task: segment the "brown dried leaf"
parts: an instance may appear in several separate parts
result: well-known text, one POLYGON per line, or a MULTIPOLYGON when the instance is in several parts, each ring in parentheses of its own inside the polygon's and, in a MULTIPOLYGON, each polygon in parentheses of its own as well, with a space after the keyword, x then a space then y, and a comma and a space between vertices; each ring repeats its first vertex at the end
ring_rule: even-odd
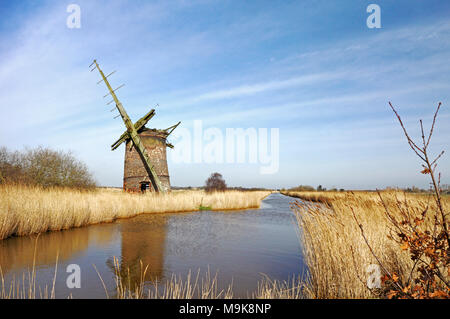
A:
POLYGON ((402 251, 403 250, 407 250, 410 246, 408 242, 406 241, 405 240, 401 246, 402 251))

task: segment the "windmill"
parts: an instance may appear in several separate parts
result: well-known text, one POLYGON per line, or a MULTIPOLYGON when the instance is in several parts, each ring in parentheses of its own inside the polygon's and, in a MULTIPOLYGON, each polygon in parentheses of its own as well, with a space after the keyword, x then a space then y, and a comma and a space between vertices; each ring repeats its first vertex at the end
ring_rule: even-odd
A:
POLYGON ((127 130, 111 146, 112 151, 116 149, 123 143, 126 142, 125 153, 124 176, 123 186, 124 190, 131 191, 144 191, 148 189, 158 192, 165 192, 170 190, 170 181, 168 171, 166 156, 166 147, 174 148, 166 139, 181 122, 178 123, 166 129, 149 129, 145 127, 148 122, 155 114, 155 110, 151 109, 147 114, 133 124, 120 101, 114 92, 124 86, 122 85, 113 90, 107 79, 114 71, 106 76, 100 68, 96 60, 89 66, 95 65, 91 72, 95 69, 98 70, 102 78, 97 84, 104 82, 110 92, 103 97, 110 95, 114 98, 108 105, 114 102, 119 113, 117 117, 121 116, 127 130))

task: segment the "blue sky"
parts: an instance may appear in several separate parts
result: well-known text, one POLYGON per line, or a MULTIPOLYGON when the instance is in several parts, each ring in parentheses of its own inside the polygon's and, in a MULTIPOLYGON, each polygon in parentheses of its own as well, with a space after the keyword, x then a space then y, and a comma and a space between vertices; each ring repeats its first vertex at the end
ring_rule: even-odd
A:
MULTIPOLYGON (((431 147, 433 153, 448 149, 450 128, 449 95, 450 75, 450 1, 278 1, 74 1, 0 1, 0 105, 1 111, 0 144, 12 149, 41 145, 71 151, 86 163, 101 185, 118 186, 122 184, 124 147, 111 152, 110 146, 124 130, 124 125, 106 105, 106 87, 96 84, 100 76, 87 68, 95 57, 105 72, 118 70, 110 79, 114 87, 126 83, 117 95, 134 121, 158 104, 156 116, 149 122, 149 127, 166 128, 182 120, 180 128, 191 129, 195 120, 202 120, 204 128, 280 128, 280 169, 275 175, 261 175, 256 164, 175 164, 168 149, 171 183, 178 186, 201 185, 212 172, 220 171, 230 186, 289 187, 302 184, 361 189, 391 186, 428 186, 427 176, 419 174, 420 162, 409 149, 401 130, 388 105, 389 100, 397 107, 412 135, 419 138, 418 121, 421 117, 428 126, 438 101, 443 103, 431 147), (367 7, 371 2, 381 6, 381 29, 370 29, 366 27, 367 7), (72 2, 81 7, 81 29, 70 29, 66 27, 67 7, 72 2)), ((450 159, 446 153, 439 164, 443 183, 450 184, 450 159)), ((172 140, 176 148, 177 140, 175 135, 172 140)))

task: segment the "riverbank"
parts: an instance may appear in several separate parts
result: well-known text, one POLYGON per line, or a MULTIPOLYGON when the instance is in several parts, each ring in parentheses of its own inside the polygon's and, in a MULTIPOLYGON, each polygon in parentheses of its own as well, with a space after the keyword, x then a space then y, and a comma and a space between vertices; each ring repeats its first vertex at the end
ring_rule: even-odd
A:
MULTIPOLYGON (((433 229, 436 206, 431 195, 411 194, 394 191, 382 191, 383 203, 376 192, 282 192, 283 194, 301 199, 305 201, 324 203, 328 205, 328 209, 324 210, 312 205, 304 205, 294 206, 299 226, 301 231, 305 262, 308 266, 310 279, 306 290, 309 298, 365 298, 384 297, 384 292, 380 290, 371 290, 367 285, 368 276, 374 272, 370 265, 378 265, 380 260, 388 272, 398 274, 398 282, 406 283, 410 279, 420 275, 407 249, 398 242, 398 236, 393 224, 389 221, 386 211, 394 218, 401 221, 407 218, 420 221, 420 230, 433 229), (427 206, 429 212, 423 222, 419 219, 427 206), (373 252, 369 248, 362 235, 359 223, 363 228, 364 234, 373 252)), ((450 197, 446 195, 441 198, 446 212, 450 206, 450 197)), ((448 280, 450 276, 449 272, 442 270, 448 280)))
POLYGON ((317 203, 327 204, 329 206, 331 205, 332 201, 342 197, 345 196, 344 193, 333 192, 305 191, 281 191, 280 193, 286 196, 294 197, 302 200, 317 203))
POLYGON ((271 191, 253 191, 249 192, 231 191, 212 193, 206 193, 200 190, 176 191, 165 194, 148 193, 144 194, 132 194, 113 189, 100 189, 90 192, 59 188, 47 189, 39 187, 30 187, 14 185, 0 185, 0 240, 13 236, 24 236, 51 231, 57 231, 94 224, 111 222, 120 218, 127 218, 136 216, 143 213, 168 213, 194 211, 198 210, 202 207, 207 207, 213 210, 231 210, 255 208, 259 207, 262 199, 269 195, 271 191))

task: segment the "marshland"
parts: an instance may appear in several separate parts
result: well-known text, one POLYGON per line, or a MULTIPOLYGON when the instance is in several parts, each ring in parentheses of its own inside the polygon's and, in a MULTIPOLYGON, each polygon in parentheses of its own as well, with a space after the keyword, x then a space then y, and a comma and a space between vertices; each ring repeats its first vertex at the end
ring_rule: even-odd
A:
MULTIPOLYGON (((2 298, 235 298, 242 297, 265 298, 367 298, 382 297, 381 292, 377 295, 367 287, 367 267, 380 261, 389 271, 397 273, 401 281, 406 282, 413 264, 409 252, 392 240, 392 226, 385 212, 386 207, 393 216, 400 219, 406 206, 415 217, 420 216, 425 207, 435 208, 431 194, 416 194, 393 190, 377 192, 288 192, 278 193, 233 191, 221 193, 206 194, 202 191, 176 191, 167 195, 147 194, 141 195, 129 194, 113 189, 102 189, 92 192, 2 185, 1 189, 2 207, 2 227, 2 240, 0 244, 0 262, 2 273, 2 298), (67 276, 66 267, 70 264, 79 264, 83 270, 81 289, 68 289, 65 282, 67 276), (216 210, 198 211, 200 203, 211 205, 216 210), (362 236, 354 215, 363 227, 370 249, 362 236), (232 210, 238 206, 246 210, 232 210)), ((450 206, 450 197, 444 194, 442 202, 446 210, 450 206)), ((427 218, 422 227, 432 227, 433 219, 427 218)))
POLYGON ((300 295, 300 289, 284 291, 283 287, 289 284, 300 285, 300 277, 306 273, 301 256, 301 250, 294 216, 290 210, 290 198, 280 194, 261 191, 252 192, 232 191, 208 193, 201 191, 174 191, 169 194, 128 194, 118 190, 102 190, 89 192, 9 186, 3 188, 2 197, 10 214, 3 214, 2 225, 17 228, 4 229, 4 238, 0 243, 0 261, 3 277, 3 297, 42 297, 105 298, 144 297, 243 297, 272 294, 266 287, 274 285, 280 296, 291 295, 300 295), (71 264, 81 265, 82 272, 81 289, 69 289, 66 285, 66 267, 71 264), (199 210, 200 204, 210 206, 212 210, 199 210), (53 214, 55 218, 46 225, 41 224, 53 214), (37 288, 32 292, 22 290, 30 285, 37 288), (19 198, 26 199, 28 204, 21 207, 19 198), (4 217, 16 213, 14 221, 4 217), (47 294, 41 293, 49 286, 47 294), (207 295, 201 289, 210 291, 207 295))
MULTIPOLYGON (((65 297, 98 298, 390 298, 448 298, 450 290, 449 237, 446 220, 450 202, 450 197, 435 175, 436 163, 443 153, 433 159, 429 159, 428 148, 434 126, 434 122, 421 148, 404 132, 409 144, 423 163, 421 173, 430 177, 432 184, 429 191, 418 193, 390 189, 379 191, 326 191, 320 186, 316 192, 309 186, 280 191, 249 191, 227 190, 221 174, 215 173, 207 180, 205 189, 177 190, 167 193, 146 192, 138 194, 111 188, 44 186, 45 179, 39 180, 24 166, 4 162, 3 182, 0 186, 0 244, 1 298, 58 298, 65 297), (84 269, 83 288, 79 277, 76 291, 65 280, 67 275, 57 269, 74 266, 84 269), (35 184, 11 183, 11 173, 18 175, 35 184)), ((395 109, 391 106, 403 129, 402 122, 395 109)))
POLYGON ((271 192, 266 191, 244 192, 235 191, 208 193, 201 191, 176 191, 166 194, 147 193, 143 195, 139 194, 131 194, 110 188, 87 191, 62 188, 55 188, 45 189, 39 186, 31 187, 16 185, 0 185, 0 240, 12 236, 20 236, 36 234, 49 231, 55 231, 94 224, 115 221, 116 219, 133 217, 141 213, 165 213, 186 212, 198 210, 201 206, 216 210, 226 210, 256 208, 260 207, 260 201, 271 192))
POLYGON ((7 17, 0 22, 0 212, 0 299, 108 298, 113 299, 207 299, 250 298, 315 299, 450 299, 450 201, 448 144, 450 133, 449 92, 450 82, 450 1, 398 0, 375 3, 330 1, 107 1, 78 1, 74 3, 22 0, 0 2, 0 13, 7 17))

